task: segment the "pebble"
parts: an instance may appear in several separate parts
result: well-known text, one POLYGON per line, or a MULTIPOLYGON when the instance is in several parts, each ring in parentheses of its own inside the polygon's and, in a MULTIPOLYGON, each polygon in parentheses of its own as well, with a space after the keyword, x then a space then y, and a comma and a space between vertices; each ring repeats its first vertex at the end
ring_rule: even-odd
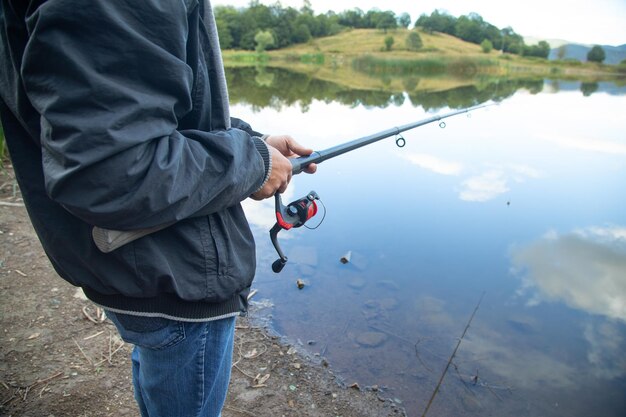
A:
POLYGON ((392 310, 396 308, 399 304, 398 300, 390 297, 380 300, 379 304, 382 309, 388 310, 392 310))
POLYGON ((383 333, 377 332, 366 332, 359 334, 356 338, 356 342, 360 345, 364 347, 368 347, 372 348, 380 346, 388 339, 387 335, 383 333))
POLYGON ((356 290, 359 290, 365 287, 366 286, 366 282, 365 279, 361 278, 354 278, 356 279, 352 279, 348 284, 349 287, 356 290))
POLYGON ((378 286, 395 291, 400 289, 400 288, 394 281, 390 280, 382 280, 377 283, 378 286))

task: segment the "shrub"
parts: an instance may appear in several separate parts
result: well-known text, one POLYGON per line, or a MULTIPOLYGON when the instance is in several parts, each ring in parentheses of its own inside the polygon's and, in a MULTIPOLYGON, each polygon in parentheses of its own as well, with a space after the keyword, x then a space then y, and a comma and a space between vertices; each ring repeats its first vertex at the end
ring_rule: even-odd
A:
POLYGON ((405 43, 408 50, 412 51, 416 51, 422 48, 423 44, 422 40, 420 36, 417 32, 413 31, 411 31, 407 37, 405 43))
POLYGON ((493 49, 493 44, 490 40, 486 39, 484 39, 481 43, 480 45, 484 53, 488 53, 492 51, 493 49))
POLYGON ((391 50, 395 40, 393 36, 386 36, 384 40, 385 45, 385 49, 386 51, 390 51, 391 50))

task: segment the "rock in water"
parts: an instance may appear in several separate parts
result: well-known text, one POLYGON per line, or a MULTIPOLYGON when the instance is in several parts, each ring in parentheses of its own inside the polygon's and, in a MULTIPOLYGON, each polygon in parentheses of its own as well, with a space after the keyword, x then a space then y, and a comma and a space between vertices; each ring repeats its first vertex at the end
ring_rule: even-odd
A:
POLYGON ((374 348, 382 345, 387 339, 387 335, 383 333, 379 332, 366 332, 359 334, 356 338, 356 342, 363 347, 374 348))

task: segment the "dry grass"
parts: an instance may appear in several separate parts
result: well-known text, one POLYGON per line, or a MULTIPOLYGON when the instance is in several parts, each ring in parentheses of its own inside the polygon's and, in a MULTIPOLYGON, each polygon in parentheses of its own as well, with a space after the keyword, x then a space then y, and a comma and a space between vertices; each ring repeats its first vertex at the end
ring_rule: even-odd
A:
MULTIPOLYGON (((406 77, 393 76, 385 78, 375 77, 364 72, 355 71, 351 64, 351 60, 343 58, 337 58, 332 65, 315 66, 296 62, 276 61, 272 61, 272 66, 284 68, 293 71, 305 74, 317 79, 334 83, 357 90, 405 91, 407 91, 406 77)), ((459 77, 454 77, 445 74, 438 77, 419 77, 419 82, 416 87, 416 91, 444 91, 456 88, 475 84, 475 80, 469 78, 459 77)))
POLYGON ((472 44, 446 34, 428 34, 418 31, 424 45, 421 51, 415 52, 408 51, 405 46, 405 41, 410 32, 406 29, 398 29, 385 32, 373 29, 352 29, 330 37, 312 39, 309 43, 294 45, 279 51, 274 51, 269 54, 299 54, 297 55, 316 53, 351 55, 376 54, 411 57, 418 57, 425 54, 448 55, 484 55, 478 45, 472 44), (394 42, 391 52, 383 52, 384 41, 387 36, 393 36, 394 42))

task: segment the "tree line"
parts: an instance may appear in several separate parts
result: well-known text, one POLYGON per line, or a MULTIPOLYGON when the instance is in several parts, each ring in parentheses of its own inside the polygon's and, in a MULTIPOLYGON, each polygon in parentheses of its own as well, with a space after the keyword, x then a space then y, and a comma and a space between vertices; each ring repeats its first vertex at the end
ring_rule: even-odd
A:
MULTIPOLYGON (((255 38, 260 32, 269 33, 274 41, 267 45, 267 49, 276 49, 295 44, 308 42, 312 38, 322 37, 334 35, 347 28, 370 28, 386 30, 409 26, 412 22, 410 17, 406 12, 398 16, 392 11, 371 10, 366 13, 359 9, 350 10, 339 13, 331 12, 315 15, 309 1, 305 1, 303 8, 283 7, 278 2, 269 6, 262 4, 257 0, 252 0, 247 8, 236 8, 232 6, 215 6, 215 14, 220 40, 220 44, 223 49, 235 49, 254 50, 257 45, 255 38)), ((261 40, 268 43, 267 38, 261 40)))
MULTIPOLYGON (((334 35, 348 28, 366 28, 386 31, 401 28, 410 28, 412 21, 410 16, 407 12, 396 15, 393 11, 384 11, 373 9, 366 12, 358 8, 337 13, 330 11, 326 13, 315 15, 309 0, 305 0, 302 8, 284 7, 278 2, 272 5, 265 5, 256 0, 252 0, 247 8, 237 8, 233 6, 216 6, 215 15, 222 49, 264 50, 284 48, 293 44, 305 43, 314 38, 334 35)), ((423 14, 414 22, 413 27, 418 27, 428 33, 437 32, 446 33, 471 43, 479 44, 486 53, 494 49, 503 52, 525 56, 548 58, 550 47, 544 40, 535 45, 526 45, 522 36, 509 27, 501 29, 485 21, 479 14, 472 13, 458 17, 436 10, 429 15, 423 14)), ((420 48, 421 41, 417 40, 420 48)), ((390 45, 385 46, 390 50, 390 45)))
POLYGON ((487 51, 493 49, 520 55, 547 58, 550 52, 550 45, 543 40, 536 45, 526 45, 522 36, 518 34, 510 27, 500 29, 484 20, 479 14, 472 13, 457 18, 446 13, 436 10, 429 15, 423 14, 417 19, 415 26, 420 27, 428 33, 437 32, 446 33, 471 43, 479 44, 487 51))

